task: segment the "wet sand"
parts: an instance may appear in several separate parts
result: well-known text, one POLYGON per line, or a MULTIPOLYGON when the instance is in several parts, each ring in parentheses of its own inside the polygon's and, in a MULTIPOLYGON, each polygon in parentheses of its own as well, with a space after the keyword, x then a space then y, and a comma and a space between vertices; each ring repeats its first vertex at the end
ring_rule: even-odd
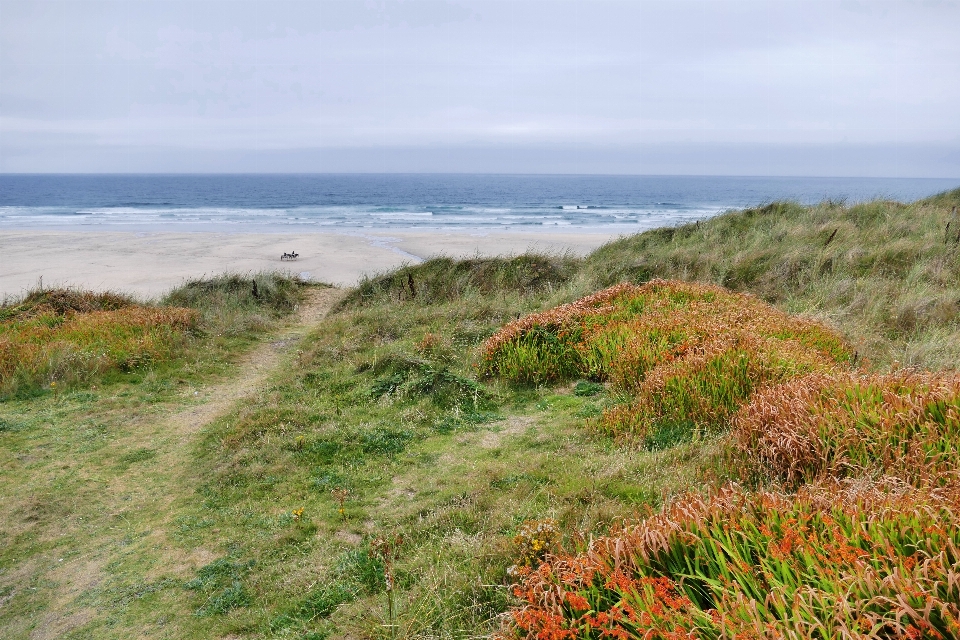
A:
POLYGON ((617 236, 609 233, 503 231, 480 233, 434 231, 297 233, 129 232, 18 230, 0 232, 0 297, 18 296, 37 285, 42 277, 43 286, 73 286, 96 290, 115 290, 147 298, 157 297, 189 278, 232 272, 250 272, 281 269, 340 286, 352 286, 362 277, 439 255, 458 257, 515 255, 527 251, 584 255, 617 236), (280 261, 281 254, 292 250, 300 254, 296 261, 280 261))

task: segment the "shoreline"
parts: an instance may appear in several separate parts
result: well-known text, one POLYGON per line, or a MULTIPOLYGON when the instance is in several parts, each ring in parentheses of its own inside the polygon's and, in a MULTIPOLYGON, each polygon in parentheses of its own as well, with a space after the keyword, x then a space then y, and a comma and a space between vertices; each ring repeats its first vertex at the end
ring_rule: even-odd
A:
POLYGON ((18 297, 42 281, 44 286, 71 286, 94 290, 113 290, 145 298, 156 298, 188 279, 229 272, 252 272, 266 270, 283 270, 301 274, 304 278, 341 286, 354 286, 361 277, 438 256, 461 257, 488 257, 514 255, 526 252, 586 254, 605 243, 624 235, 621 229, 614 232, 482 230, 458 231, 428 230, 380 231, 366 230, 318 231, 296 233, 236 231, 86 231, 35 229, 0 230, 0 298, 18 297), (295 261, 279 261, 282 253, 295 250, 301 256, 295 261))

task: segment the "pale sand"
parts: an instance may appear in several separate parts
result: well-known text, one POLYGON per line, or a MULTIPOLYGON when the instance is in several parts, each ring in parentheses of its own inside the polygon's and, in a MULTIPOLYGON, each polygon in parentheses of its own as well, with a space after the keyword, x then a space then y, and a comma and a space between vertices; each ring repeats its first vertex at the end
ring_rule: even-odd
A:
POLYGON ((120 291, 146 298, 158 297, 188 279, 230 272, 250 272, 281 269, 301 274, 306 278, 342 286, 352 286, 362 277, 439 255, 458 257, 515 255, 529 250, 552 253, 569 252, 582 256, 617 236, 612 234, 564 232, 495 232, 475 234, 438 231, 301 233, 296 235, 266 233, 156 232, 47 231, 20 230, 0 232, 0 298, 20 295, 37 285, 41 277, 44 286, 75 286, 87 289, 120 291), (280 261, 281 253, 294 250, 301 255, 295 262, 280 261))

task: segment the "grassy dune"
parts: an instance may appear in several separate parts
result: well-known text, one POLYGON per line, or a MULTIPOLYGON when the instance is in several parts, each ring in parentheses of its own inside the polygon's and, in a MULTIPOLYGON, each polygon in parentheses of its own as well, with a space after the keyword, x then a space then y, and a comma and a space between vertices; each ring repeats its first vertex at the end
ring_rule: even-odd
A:
POLYGON ((275 319, 291 311, 301 297, 296 279, 275 274, 258 274, 254 276, 225 275, 211 280, 188 282, 174 290, 158 304, 143 304, 123 294, 86 292, 74 289, 38 289, 0 306, 0 398, 41 392, 45 389, 57 391, 89 385, 120 373, 151 370, 182 359, 192 350, 202 345, 207 352, 223 346, 232 338, 242 340, 269 329, 275 319))
POLYGON ((0 402, 0 635, 7 637, 465 638, 498 633, 513 637, 842 637, 957 637, 956 555, 958 390, 954 369, 960 343, 960 222, 953 217, 959 191, 915 203, 773 205, 617 240, 585 258, 529 255, 506 259, 432 260, 363 281, 317 325, 284 334, 291 312, 305 294, 301 283, 276 277, 234 278, 189 283, 152 308, 191 308, 197 327, 177 334, 186 346, 168 359, 81 377, 58 393, 45 384, 0 402), (241 373, 236 362, 253 348, 277 353, 281 364, 258 390, 226 405, 224 414, 175 435, 162 432, 163 416, 199 413, 241 373))
POLYGON ((820 324, 789 316, 746 294, 734 294, 721 287, 655 279, 643 285, 619 284, 566 305, 516 320, 502 328, 482 345, 481 371, 517 382, 556 382, 577 377, 609 382, 611 390, 633 400, 605 411, 599 425, 605 433, 662 447, 723 427, 733 411, 757 389, 815 371, 837 371, 854 363, 854 355, 839 335, 820 324))
POLYGON ((956 320, 960 305, 960 242, 957 235, 960 224, 955 208, 960 202, 960 192, 954 191, 910 204, 880 201, 849 206, 829 202, 809 208, 785 202, 723 215, 706 222, 645 233, 603 246, 588 258, 584 269, 587 286, 597 288, 626 280, 641 281, 654 277, 714 283, 738 291, 748 291, 788 312, 813 317, 841 330, 859 352, 881 367, 896 363, 935 369, 954 366, 960 351, 956 320))

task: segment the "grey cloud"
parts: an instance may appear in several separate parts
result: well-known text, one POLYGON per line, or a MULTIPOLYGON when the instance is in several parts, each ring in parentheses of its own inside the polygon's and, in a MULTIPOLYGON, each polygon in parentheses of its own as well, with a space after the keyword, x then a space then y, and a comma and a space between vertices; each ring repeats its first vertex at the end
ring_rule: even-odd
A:
POLYGON ((406 151, 411 167, 498 170, 568 166, 583 170, 634 171, 645 166, 637 157, 674 158, 649 165, 672 173, 722 167, 729 173, 752 173, 774 147, 801 173, 811 171, 811 145, 832 149, 830 169, 853 174, 882 169, 862 148, 904 149, 916 167, 890 160, 883 171, 958 171, 948 150, 960 146, 960 40, 954 35, 960 18, 959 3, 690 0, 665 2, 541 1, 266 2, 92 1, 61 2, 0 0, 0 171, 124 170, 135 165, 163 170, 260 170, 251 157, 266 150, 275 167, 303 165, 331 170, 404 170, 402 163, 376 161, 406 151), (728 150, 728 163, 697 161, 696 146, 728 150), (547 149, 592 158, 593 165, 551 161, 547 149))

